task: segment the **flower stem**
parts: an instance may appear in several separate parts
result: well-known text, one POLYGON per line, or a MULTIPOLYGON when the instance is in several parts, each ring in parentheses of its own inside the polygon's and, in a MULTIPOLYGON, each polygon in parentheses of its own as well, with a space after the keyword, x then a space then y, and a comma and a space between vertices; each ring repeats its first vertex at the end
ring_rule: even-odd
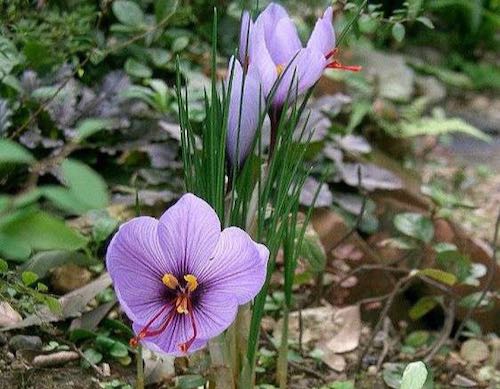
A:
POLYGON ((137 348, 136 356, 137 372, 136 389, 144 389, 145 382, 144 381, 144 371, 143 364, 142 345, 139 344, 137 348))
POLYGON ((211 379, 216 389, 235 389, 235 386, 230 364, 230 359, 224 334, 222 334, 217 337, 209 341, 209 348, 211 360, 211 366, 212 370, 211 379))
POLYGON ((277 380, 279 385, 280 389, 287 389, 287 381, 288 359, 288 336, 289 314, 289 309, 285 305, 283 313, 283 324, 282 328, 280 346, 278 352, 278 357, 276 369, 277 380))

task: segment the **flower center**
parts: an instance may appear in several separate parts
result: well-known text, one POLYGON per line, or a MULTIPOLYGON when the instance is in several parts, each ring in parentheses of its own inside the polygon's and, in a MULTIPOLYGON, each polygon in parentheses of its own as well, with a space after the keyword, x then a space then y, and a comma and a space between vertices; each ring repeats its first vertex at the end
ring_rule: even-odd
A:
POLYGON ((165 331, 176 315, 189 315, 193 331, 193 336, 186 342, 179 344, 179 347, 182 352, 186 353, 193 343, 197 335, 197 331, 192 304, 192 298, 191 294, 198 288, 198 282, 196 277, 190 273, 183 276, 184 281, 183 286, 174 275, 170 273, 165 273, 161 280, 166 287, 176 292, 175 298, 163 306, 153 317, 139 332, 137 336, 133 337, 130 341, 130 345, 134 347, 138 345, 139 341, 147 337, 152 337, 160 334, 165 331), (166 311, 168 311, 164 317, 162 324, 154 330, 149 329, 166 311))

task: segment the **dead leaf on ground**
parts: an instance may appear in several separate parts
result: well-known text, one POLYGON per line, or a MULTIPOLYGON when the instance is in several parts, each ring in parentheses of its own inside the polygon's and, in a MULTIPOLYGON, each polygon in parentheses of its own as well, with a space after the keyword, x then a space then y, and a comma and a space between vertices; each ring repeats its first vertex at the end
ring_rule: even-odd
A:
POLYGON ((361 333, 361 322, 359 306, 355 305, 356 306, 348 306, 337 311, 334 317, 334 321, 340 326, 340 330, 336 334, 327 344, 328 349, 336 353, 342 353, 352 351, 358 347, 361 333))
POLYGON ((15 310, 12 307, 8 302, 4 301, 0 302, 0 327, 8 327, 16 324, 23 320, 20 314, 15 310))
POLYGON ((171 378, 175 376, 175 372, 174 363, 175 357, 165 355, 161 355, 150 350, 145 348, 143 352, 144 369, 145 383, 148 385, 155 384, 166 381, 171 378))

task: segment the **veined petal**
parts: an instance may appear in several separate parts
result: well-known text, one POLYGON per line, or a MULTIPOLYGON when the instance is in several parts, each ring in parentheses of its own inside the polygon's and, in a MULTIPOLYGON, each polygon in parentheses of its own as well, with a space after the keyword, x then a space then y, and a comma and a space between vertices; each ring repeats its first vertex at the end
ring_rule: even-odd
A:
POLYGON ((221 227, 220 222, 215 212, 210 205, 200 198, 192 194, 188 193, 181 197, 176 204, 167 210, 161 217, 159 221, 158 232, 158 240, 166 258, 167 258, 177 265, 173 274, 179 277, 186 274, 196 274, 195 270, 208 261, 217 244, 221 231, 221 227))
POLYGON ((236 298, 221 290, 214 288, 203 288, 199 298, 196 302, 194 310, 195 316, 197 323, 198 333, 200 338, 210 339, 218 335, 228 328, 231 324, 235 320, 238 308, 238 302, 236 298))
POLYGON ((260 118, 260 110, 265 108, 265 102, 263 92, 258 79, 250 72, 244 76, 243 70, 239 62, 232 57, 230 62, 229 71, 233 70, 228 118, 227 149, 228 157, 234 167, 238 161, 240 168, 251 150, 260 118))
MULTIPOLYGON (((153 351, 175 356, 186 356, 180 349, 180 345, 190 339, 193 334, 193 332, 190 315, 176 315, 166 330, 159 334, 159 335, 147 338, 141 341, 145 346, 153 351)), ((192 353, 206 346, 207 340, 197 337, 187 352, 192 353)), ((132 326, 135 334, 139 333, 143 325, 139 323, 134 322, 132 326)))
POLYGON ((281 79, 277 81, 279 83, 273 99, 273 105, 283 105, 289 93, 288 103, 293 102, 297 97, 317 82, 321 76, 326 66, 326 58, 322 53, 314 49, 305 48, 300 50, 293 60, 291 64, 286 67, 282 75, 281 79))
POLYGON ((310 37, 308 42, 307 47, 313 49, 320 51, 325 56, 331 52, 335 47, 335 34, 332 22, 333 15, 333 11, 332 7, 328 7, 325 11, 323 17, 319 18, 316 23, 313 31, 310 37))
POLYGON ((163 296, 164 286, 161 279, 164 274, 172 272, 176 264, 164 256, 158 240, 158 221, 150 217, 137 217, 123 224, 113 238, 107 250, 106 257, 107 268, 112 279, 117 296, 123 309, 129 318, 133 321, 141 320, 146 322, 164 305, 163 296))
POLYGON ((267 48, 264 36, 265 35, 263 25, 256 22, 254 26, 251 38, 252 42, 249 48, 250 49, 249 66, 248 72, 257 74, 261 82, 264 93, 267 97, 278 76, 276 66, 267 48))
POLYGON ((283 65, 288 63, 298 51, 302 48, 302 44, 299 38, 296 27, 290 18, 285 17, 280 19, 276 25, 272 34, 267 42, 267 46, 270 54, 275 64, 283 65))
POLYGON ((239 58, 241 63, 245 64, 250 54, 251 37, 253 26, 253 22, 250 15, 248 11, 244 11, 242 15, 239 42, 239 58))
POLYGON ((269 40, 274 31, 275 28, 279 21, 284 18, 289 18, 287 11, 281 5, 274 3, 270 3, 260 14, 257 18, 255 22, 262 25, 264 29, 266 43, 270 41, 269 40))
POLYGON ((246 232, 236 227, 230 227, 223 230, 216 248, 211 257, 210 261, 206 262, 204 267, 200 269, 197 274, 199 282, 203 289, 204 293, 216 293, 225 294, 229 297, 234 297, 239 305, 243 304, 253 299, 260 290, 264 282, 267 270, 267 260, 269 255, 268 251, 254 242, 246 232))

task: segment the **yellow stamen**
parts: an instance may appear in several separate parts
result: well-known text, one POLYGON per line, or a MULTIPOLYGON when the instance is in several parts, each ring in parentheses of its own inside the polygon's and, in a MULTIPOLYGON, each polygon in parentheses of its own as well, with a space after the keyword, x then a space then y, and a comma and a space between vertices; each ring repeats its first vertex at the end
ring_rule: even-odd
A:
POLYGON ((280 75, 282 74, 284 70, 284 66, 282 64, 278 64, 277 66, 276 64, 276 69, 278 76, 282 76, 280 75))
POLYGON ((188 275, 184 275, 184 279, 187 283, 187 287, 189 292, 193 292, 198 286, 197 278, 194 276, 190 274, 186 274, 188 275))
POLYGON ((188 308, 188 298, 184 295, 180 296, 179 296, 176 301, 176 309, 179 314, 187 314, 189 313, 188 308))
POLYGON ((174 275, 170 273, 166 273, 162 278, 162 283, 163 281, 164 285, 171 289, 176 289, 178 285, 179 284, 177 279, 174 275))

